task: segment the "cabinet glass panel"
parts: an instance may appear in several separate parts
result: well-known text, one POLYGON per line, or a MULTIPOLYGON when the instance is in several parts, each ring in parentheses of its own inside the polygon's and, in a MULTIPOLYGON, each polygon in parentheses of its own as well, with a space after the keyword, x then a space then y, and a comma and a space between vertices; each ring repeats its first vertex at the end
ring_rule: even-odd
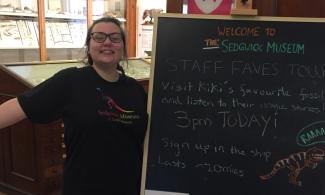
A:
MULTIPOLYGON (((5 65, 9 70, 13 72, 33 86, 37 85, 50 77, 60 70, 72 67, 81 67, 85 66, 83 62, 79 61, 75 61, 60 61, 45 63, 28 63, 28 62, 21 64, 7 64, 5 65)), ((130 76, 138 80, 149 80, 150 74, 150 64, 146 60, 138 58, 131 58, 126 61, 122 61, 121 64, 124 69, 126 75, 130 76)))
POLYGON ((0 58, 2 63, 11 62, 34 61, 39 59, 38 30, 37 17, 37 0, 0 0, 0 58))
POLYGON ((112 16, 117 18, 121 21, 124 22, 126 21, 125 17, 126 5, 126 1, 124 0, 93 0, 93 11, 92 9, 93 19, 95 20, 101 17, 106 16, 112 16))
POLYGON ((41 64, 42 63, 37 64, 33 64, 11 65, 6 65, 7 68, 18 75, 26 81, 33 86, 35 86, 52 76, 60 70, 72 67, 81 67, 85 65, 81 62, 57 62, 59 63, 55 63, 41 64))
POLYGON ((45 14, 46 20, 45 24, 46 32, 46 42, 47 54, 48 60, 67 60, 82 59, 84 56, 84 45, 87 31, 86 8, 86 0, 45 0, 45 14))

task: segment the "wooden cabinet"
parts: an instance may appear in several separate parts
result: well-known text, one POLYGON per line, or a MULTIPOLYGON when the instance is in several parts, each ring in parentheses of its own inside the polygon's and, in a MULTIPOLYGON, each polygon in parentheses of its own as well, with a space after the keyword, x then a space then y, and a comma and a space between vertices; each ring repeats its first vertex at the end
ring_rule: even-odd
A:
MULTIPOLYGON (((61 181, 64 157, 63 138, 63 127, 61 121, 45 125, 31 123, 29 120, 25 120, 7 128, 0 130, 0 185, 4 186, 13 190, 25 193, 36 194, 45 194, 59 188, 61 181)), ((1 103, 31 88, 33 85, 29 82, 18 76, 4 66, 0 66, 0 103, 1 103)))
MULTIPOLYGON (((63 141, 64 137, 63 131, 64 127, 62 122, 58 121, 48 124, 36 124, 28 120, 24 120, 7 128, 0 130, 0 186, 4 186, 16 191, 36 195, 44 195, 48 194, 52 191, 57 191, 60 187, 63 170, 63 165, 65 158, 65 146, 63 141)), ((63 62, 41 63, 32 63, 10 64, 0 66, 0 103, 12 98, 33 87, 51 76, 63 68, 84 66, 81 62, 73 61, 61 61, 63 62)), ((150 65, 147 60, 136 58, 129 58, 128 63, 122 62, 126 74, 136 78, 144 87, 147 91, 150 71, 150 65)))

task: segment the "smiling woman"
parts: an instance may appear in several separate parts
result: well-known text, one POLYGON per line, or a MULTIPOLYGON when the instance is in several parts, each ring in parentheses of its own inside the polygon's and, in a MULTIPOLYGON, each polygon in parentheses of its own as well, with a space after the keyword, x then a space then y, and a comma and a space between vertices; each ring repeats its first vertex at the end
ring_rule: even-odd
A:
POLYGON ((64 144, 66 152, 64 157, 63 182, 61 195, 69 195, 76 194, 80 195, 99 194, 119 194, 138 195, 140 191, 140 185, 143 143, 147 124, 147 114, 146 110, 147 100, 147 95, 143 87, 136 79, 125 74, 121 63, 127 61, 125 35, 119 20, 112 17, 104 17, 94 22, 87 32, 85 66, 79 67, 72 67, 60 70, 34 87, 0 105, 0 127, 4 128, 11 124, 16 123, 26 118, 35 123, 49 123, 62 120, 64 128, 64 144))
POLYGON ((123 68, 118 64, 122 58, 126 59, 125 35, 122 29, 118 24, 121 24, 117 21, 118 23, 116 24, 112 22, 100 22, 96 23, 90 28, 88 32, 86 45, 88 45, 86 50, 88 58, 88 62, 96 71, 99 74, 107 81, 117 81, 119 74, 118 69, 124 73, 123 68))

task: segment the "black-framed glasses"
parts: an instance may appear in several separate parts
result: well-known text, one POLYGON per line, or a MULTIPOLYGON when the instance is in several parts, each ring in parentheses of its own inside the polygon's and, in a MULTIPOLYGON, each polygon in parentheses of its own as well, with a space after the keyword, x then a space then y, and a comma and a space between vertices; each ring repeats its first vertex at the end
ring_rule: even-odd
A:
POLYGON ((120 43, 122 41, 122 37, 121 33, 116 33, 118 32, 107 34, 103 32, 92 32, 91 35, 92 39, 97 42, 99 43, 103 43, 108 37, 110 41, 114 43, 120 43))

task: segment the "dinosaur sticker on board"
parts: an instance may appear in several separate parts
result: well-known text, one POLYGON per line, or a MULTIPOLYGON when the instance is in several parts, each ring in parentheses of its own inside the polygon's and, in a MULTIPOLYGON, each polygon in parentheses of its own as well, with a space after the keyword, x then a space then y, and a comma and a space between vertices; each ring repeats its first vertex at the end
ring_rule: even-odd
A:
POLYGON ((288 178, 288 182, 294 185, 298 186, 302 186, 302 182, 298 180, 298 178, 301 173, 305 168, 309 168, 314 169, 317 167, 318 163, 324 159, 324 151, 325 150, 314 147, 305 151, 301 151, 290 155, 286 158, 281 159, 276 162, 273 167, 273 168, 270 173, 261 176, 259 177, 263 180, 268 180, 275 176, 281 168, 282 169, 288 169, 289 171, 288 178))

